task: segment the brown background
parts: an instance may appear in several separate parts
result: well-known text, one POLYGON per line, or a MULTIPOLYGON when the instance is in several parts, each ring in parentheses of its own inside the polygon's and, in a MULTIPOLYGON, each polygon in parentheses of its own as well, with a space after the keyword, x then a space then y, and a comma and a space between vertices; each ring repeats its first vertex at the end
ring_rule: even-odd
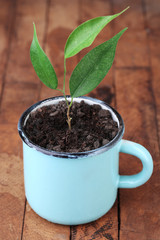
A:
MULTIPOLYGON (((44 240, 87 240, 91 239, 128 240, 160 240, 160 160, 159 156, 160 144, 160 74, 159 70, 160 50, 160 4, 159 0, 86 0, 34 0, 0 0, 0 239, 5 240, 44 240), (143 144, 151 153, 154 160, 154 172, 151 179, 144 185, 135 189, 120 189, 117 200, 112 209, 102 218, 92 223, 78 226, 64 226, 50 223, 42 219, 32 211, 25 198, 23 183, 22 144, 17 132, 17 122, 22 112, 32 104, 41 99, 60 94, 55 91, 48 89, 40 83, 32 67, 29 56, 29 50, 33 33, 32 21, 36 23, 39 40, 53 64, 59 79, 59 87, 62 88, 63 70, 63 49, 68 35, 80 23, 94 17, 116 13, 127 7, 128 5, 132 6, 127 12, 109 24, 100 34, 95 41, 92 47, 105 41, 125 27, 129 28, 119 42, 113 67, 97 89, 93 91, 90 95, 108 102, 120 112, 124 119, 126 129, 125 138, 143 144)), ((123 154, 120 161, 120 174, 132 174, 141 170, 141 164, 137 159, 123 154)), ((85 48, 83 52, 67 61, 67 80, 79 59, 89 50, 85 48)))

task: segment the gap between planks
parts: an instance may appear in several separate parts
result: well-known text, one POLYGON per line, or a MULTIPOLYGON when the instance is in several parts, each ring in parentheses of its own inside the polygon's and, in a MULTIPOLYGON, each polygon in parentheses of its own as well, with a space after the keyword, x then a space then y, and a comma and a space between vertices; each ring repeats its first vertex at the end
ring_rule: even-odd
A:
POLYGON ((27 200, 25 196, 24 210, 23 216, 22 227, 21 236, 21 240, 23 239, 23 232, 24 226, 25 216, 26 210, 27 200))

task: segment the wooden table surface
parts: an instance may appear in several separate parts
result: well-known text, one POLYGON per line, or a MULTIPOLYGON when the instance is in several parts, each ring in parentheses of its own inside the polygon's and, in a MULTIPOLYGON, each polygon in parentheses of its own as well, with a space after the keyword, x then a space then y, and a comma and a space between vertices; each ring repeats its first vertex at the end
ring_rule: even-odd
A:
MULTIPOLYGON (((67 0, 14 0, 0 0, 0 240, 84 240, 98 239, 121 240, 160 240, 160 160, 159 156, 160 148, 160 61, 160 0, 67 0), (29 50, 32 39, 33 31, 32 21, 36 23, 39 40, 53 64, 60 81, 59 87, 62 87, 63 71, 63 51, 66 40, 70 32, 83 21, 102 15, 109 15, 120 11, 128 6, 132 6, 127 12, 109 24, 99 35, 91 48, 105 41, 125 27, 129 28, 118 44, 114 65, 107 76, 98 87, 89 95, 105 101, 109 103, 117 109, 123 117, 125 124, 125 138, 142 144, 151 152, 154 162, 154 172, 150 180, 144 185, 135 189, 119 189, 117 200, 113 207, 105 216, 90 224, 75 226, 65 226, 51 223, 41 218, 32 211, 25 198, 23 180, 22 143, 17 132, 17 123, 20 116, 25 109, 37 101, 51 96, 58 95, 56 91, 48 89, 40 83, 34 71, 30 61, 29 50)), ((141 170, 141 162, 134 157, 122 154, 120 158, 120 174, 134 174, 141 170)), ((81 54, 72 58, 67 61, 68 78, 79 60, 89 49, 85 49, 81 54)), ((67 94, 70 91, 67 86, 67 94)))

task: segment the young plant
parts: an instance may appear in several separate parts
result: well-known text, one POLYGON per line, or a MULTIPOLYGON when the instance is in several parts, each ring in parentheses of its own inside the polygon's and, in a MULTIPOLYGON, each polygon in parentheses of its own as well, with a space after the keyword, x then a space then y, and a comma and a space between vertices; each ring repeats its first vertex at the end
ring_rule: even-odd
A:
POLYGON ((70 130, 71 128, 71 124, 70 109, 73 102, 73 98, 81 96, 86 94, 90 92, 95 88, 96 88, 106 75, 112 66, 118 41, 122 35, 128 28, 125 28, 109 40, 99 45, 86 54, 77 65, 73 71, 69 81, 69 85, 71 98, 71 102, 69 103, 66 97, 65 89, 66 69, 66 59, 70 58, 78 53, 83 49, 90 46, 100 32, 107 24, 127 10, 129 7, 117 14, 109 16, 103 16, 95 18, 85 22, 80 25, 72 32, 68 38, 65 46, 64 57, 64 72, 63 89, 58 89, 58 80, 54 69, 50 61, 40 46, 39 42, 37 37, 35 23, 34 26, 34 34, 33 39, 30 50, 30 55, 31 61, 36 72, 41 81, 49 88, 54 89, 63 93, 67 106, 67 122, 70 130))

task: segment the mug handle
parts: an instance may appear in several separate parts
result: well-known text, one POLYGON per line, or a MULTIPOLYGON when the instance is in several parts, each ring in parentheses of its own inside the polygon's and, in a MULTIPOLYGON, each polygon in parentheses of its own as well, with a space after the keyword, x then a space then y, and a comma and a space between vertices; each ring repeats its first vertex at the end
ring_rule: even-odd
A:
POLYGON ((142 145, 126 140, 122 140, 120 148, 120 152, 121 152, 133 155, 137 157, 141 160, 143 167, 142 171, 137 174, 131 175, 130 176, 120 175, 119 178, 118 187, 121 188, 135 188, 143 184, 151 177, 153 170, 153 161, 151 156, 147 149, 142 146, 142 145))

